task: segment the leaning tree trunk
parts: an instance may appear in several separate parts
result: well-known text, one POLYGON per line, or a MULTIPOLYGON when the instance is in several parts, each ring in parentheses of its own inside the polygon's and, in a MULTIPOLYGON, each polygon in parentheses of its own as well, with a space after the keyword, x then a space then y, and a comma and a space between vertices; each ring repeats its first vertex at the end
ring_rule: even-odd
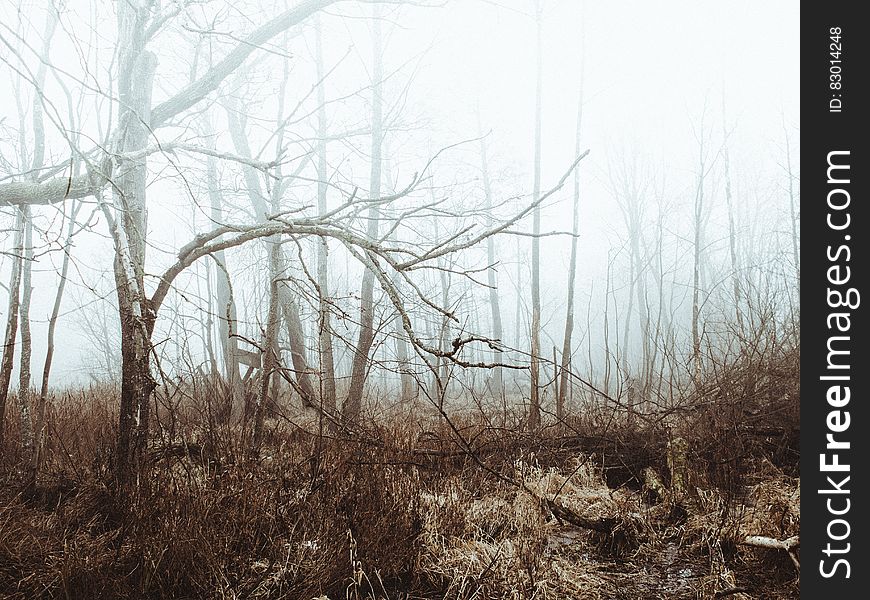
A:
MULTIPOLYGON (((369 356, 374 339, 374 274, 367 269, 363 276, 360 307, 360 331, 353 359, 350 386, 342 411, 343 417, 350 422, 358 421, 361 411, 365 381, 368 370, 369 356)), ((371 164, 369 192, 371 198, 379 198, 381 189, 381 161, 383 136, 382 91, 382 46, 380 20, 380 12, 376 4, 373 25, 373 70, 372 93, 371 164)), ((367 235, 370 240, 376 240, 378 235, 379 211, 376 203, 369 208, 368 217, 367 235)))
POLYGON ((44 362, 39 400, 35 412, 35 422, 36 448, 33 456, 32 467, 34 474, 38 472, 40 466, 45 435, 46 417, 46 410, 51 370, 55 346, 55 332, 68 275, 73 236, 75 231, 76 218, 82 204, 74 201, 69 218, 60 275, 51 314, 49 318, 46 345, 46 353, 44 362))
MULTIPOLYGON (((539 429, 541 404, 539 379, 540 375, 540 332, 541 310, 540 287, 540 206, 535 206, 533 213, 532 267, 532 279, 531 283, 532 305, 530 359, 530 403, 528 419, 528 427, 533 430, 539 429)), ((542 12, 540 0, 536 0, 536 76, 534 152, 534 179, 533 198, 536 203, 540 197, 541 161, 541 114, 542 92, 542 12)))

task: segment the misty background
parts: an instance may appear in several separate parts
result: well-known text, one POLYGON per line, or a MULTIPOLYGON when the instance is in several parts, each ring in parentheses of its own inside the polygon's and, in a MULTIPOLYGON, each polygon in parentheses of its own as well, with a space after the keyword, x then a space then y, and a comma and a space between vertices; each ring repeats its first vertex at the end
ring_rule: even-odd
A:
MULTIPOLYGON (((592 152, 580 165, 580 235, 576 287, 575 370, 601 383, 605 361, 613 361, 611 386, 619 385, 616 362, 629 371, 640 356, 639 308, 628 309, 631 280, 659 297, 685 362, 691 353, 692 223, 702 140, 705 166, 703 317, 711 329, 731 315, 729 247, 722 149, 727 138, 740 266, 745 280, 777 297, 777 311, 796 311, 796 270, 792 254, 786 143, 795 182, 799 175, 799 15, 791 3, 543 1, 542 118, 542 190, 552 187, 575 159, 575 130, 582 84, 582 148, 592 152), (626 190, 636 190, 644 257, 660 256, 660 265, 633 275, 625 210, 626 190), (604 348, 605 309, 610 340, 604 348)), ((400 202, 406 208, 441 198, 458 213, 484 206, 479 139, 486 143, 493 199, 504 216, 531 199, 535 100, 535 19, 533 2, 467 0, 428 6, 382 6, 385 190, 401 191, 438 151, 425 183, 400 202)), ((247 62, 243 74, 226 80, 195 117, 158 130, 157 140, 230 148, 224 105, 243 106, 252 150, 263 161, 273 160, 279 85, 285 67, 290 71, 283 113, 295 111, 286 132, 285 172, 301 169, 285 198, 290 207, 314 206, 316 173, 311 156, 317 132, 315 32, 309 26, 277 36, 247 62)), ((76 386, 116 376, 119 344, 112 271, 112 244, 101 212, 87 199, 77 216, 82 226, 71 249, 71 269, 58 325, 53 387, 76 386)), ((367 187, 370 162, 367 131, 371 101, 372 7, 342 2, 321 14, 329 139, 330 206, 367 187)), ((66 91, 82 111, 82 147, 102 143, 113 117, 103 87, 114 67, 114 8, 112 2, 66 3, 52 44, 45 96, 57 104, 47 110, 47 165, 70 161, 63 135, 66 91)), ((255 25, 286 8, 286 2, 202 2, 171 23, 151 47, 159 59, 153 102, 156 106, 242 39, 255 25)), ((159 273, 194 234, 211 229, 202 156, 167 151, 148 158, 148 273, 159 273)), ((0 177, 9 182, 27 170, 19 121, 27 120, 34 92, 18 75, 36 71, 46 7, 45 2, 6 2, 0 9, 4 92, 0 97, 0 177)), ((217 310, 210 300, 216 268, 202 261, 180 277, 159 318, 154 340, 166 373, 187 373, 207 361, 202 320, 217 310)), ((35 370, 40 368, 62 251, 64 205, 36 207, 32 321, 35 370)), ((528 352, 530 238, 500 235, 496 241, 498 284, 506 345, 528 352)), ((570 240, 566 235, 542 238, 542 354, 562 346, 570 240)), ((266 300, 264 250, 256 244, 229 252, 241 333, 255 339, 262 331, 266 300)), ((331 289, 345 315, 335 329, 350 343, 355 340, 361 267, 338 247, 330 252, 331 289)), ((445 295, 469 330, 489 332, 486 289, 454 274, 445 295)), ((227 221, 252 222, 239 164, 219 161, 217 175, 227 203, 227 221)), ((542 232, 570 231, 572 194, 569 183, 542 206, 542 232)), ((429 222, 397 229, 401 240, 429 239, 439 225, 429 222)), ((483 247, 463 255, 461 268, 475 270, 485 280, 486 254, 483 247)), ((336 347, 339 378, 348 376, 350 350, 343 344, 336 347)), ((303 323, 314 339, 316 326, 310 301, 301 303, 303 323)), ((471 213, 442 226, 454 230, 489 217, 471 213)), ((440 280, 432 274, 421 284, 440 298, 440 280)), ((3 248, 11 248, 11 216, 4 216, 3 248)), ((300 240, 300 256, 314 257, 314 242, 300 240)), ((377 349, 385 363, 395 359, 389 343, 377 349)), ((8 284, 9 254, 0 263, 0 279, 8 284)), ((655 297, 647 306, 654 315, 660 308, 655 297)), ((306 279, 297 266, 289 276, 306 279)))

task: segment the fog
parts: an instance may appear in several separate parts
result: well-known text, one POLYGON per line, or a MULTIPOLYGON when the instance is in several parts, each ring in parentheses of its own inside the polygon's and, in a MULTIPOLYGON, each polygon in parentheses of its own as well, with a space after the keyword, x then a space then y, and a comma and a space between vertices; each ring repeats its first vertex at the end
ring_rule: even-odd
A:
MULTIPOLYGON (((626 370, 640 358, 638 307, 628 307, 631 277, 629 238, 617 188, 629 179, 642 190, 641 231, 645 248, 654 249, 658 222, 664 276, 647 269, 638 284, 652 290, 654 277, 666 277, 667 310, 672 312, 677 352, 689 357, 692 300, 691 235, 700 139, 706 144, 703 290, 711 323, 728 313, 728 225, 721 154, 726 131, 740 260, 748 281, 786 291, 797 289, 789 268, 791 239, 785 145, 788 137, 794 174, 799 160, 798 15, 787 2, 583 2, 549 0, 543 3, 541 187, 553 187, 575 159, 575 132, 581 86, 583 98, 581 148, 591 152, 579 165, 580 200, 575 339, 576 371, 600 382, 606 354, 618 355, 626 370), (629 348, 604 350, 605 291, 609 296, 610 346, 620 345, 629 313, 629 348)), ((424 179, 396 205, 405 209, 438 199, 452 215, 484 206, 479 137, 487 147, 493 202, 501 206, 492 216, 478 213, 442 220, 440 236, 507 215, 532 199, 536 62, 534 2, 453 1, 434 5, 338 3, 321 12, 329 169, 331 205, 369 186, 373 10, 379 10, 383 39, 384 189, 402 191, 438 152, 424 179)), ((284 199, 286 207, 315 206, 317 172, 309 157, 316 147, 318 98, 313 18, 270 40, 202 102, 153 133, 151 143, 184 142, 234 152, 223 106, 232 101, 242 105, 251 148, 261 161, 275 159, 275 115, 295 113, 285 133, 284 174, 302 167, 284 199), (283 108, 276 105, 285 69, 287 78, 283 108)), ((95 1, 64 6, 49 52, 44 96, 47 165, 69 163, 72 144, 84 151, 105 143, 119 111, 112 101, 116 65, 114 4, 95 1), (64 87, 73 100, 78 123, 69 124, 64 87)), ((103 213, 87 197, 77 216, 82 225, 70 249, 70 272, 60 311, 52 387, 74 386, 116 375, 119 341, 112 271, 113 249, 103 213)), ((209 51, 216 62, 259 24, 286 8, 281 2, 207 2, 191 4, 169 20, 148 47, 158 58, 152 102, 155 107, 207 68, 209 51)), ((47 4, 21 1, 2 7, 2 69, 7 91, 0 99, 1 184, 26 179, 33 137, 29 124, 47 4)), ((203 156, 172 151, 149 156, 147 273, 155 275, 169 265, 182 245, 211 227, 203 156)), ((177 279, 158 320, 154 341, 165 373, 182 374, 207 362, 200 319, 220 313, 208 300, 218 273, 202 260, 177 279)), ((64 203, 34 207, 33 369, 40 370, 61 257, 64 203)), ((495 241, 505 345, 519 350, 518 363, 528 351, 530 238, 501 234, 495 241)), ((570 238, 558 235, 541 238, 543 355, 562 345, 570 238)), ((228 251, 239 311, 239 332, 254 340, 262 334, 266 305, 262 244, 228 251)), ((338 246, 330 254, 329 268, 347 347, 355 338, 362 267, 338 246)), ((485 287, 453 273, 447 299, 465 328, 491 336, 485 287)), ((239 163, 218 160, 218 181, 224 190, 229 222, 252 222, 239 163)), ((573 176, 541 208, 541 232, 570 232, 573 176)), ((485 281, 485 244, 450 259, 485 281)), ((12 209, 5 208, 2 279, 8 285, 13 244, 12 209)), ((434 234, 432 219, 421 225, 398 226, 396 236, 413 244, 434 234)), ((301 309, 312 361, 316 319, 309 285, 301 309)), ((339 377, 349 377, 349 348, 337 348, 339 377)), ((442 296, 432 273, 419 280, 434 299, 442 296)), ((300 240, 299 256, 314 265, 314 243, 300 240)), ((514 229, 529 231, 528 217, 514 229)), ((297 264, 290 277, 306 277, 297 264)))

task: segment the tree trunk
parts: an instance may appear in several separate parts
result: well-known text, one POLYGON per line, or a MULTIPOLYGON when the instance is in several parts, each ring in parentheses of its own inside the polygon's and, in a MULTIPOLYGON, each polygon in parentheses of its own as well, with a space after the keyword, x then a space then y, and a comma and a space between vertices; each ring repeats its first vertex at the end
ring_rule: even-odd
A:
POLYGON ((69 270, 70 256, 77 215, 82 203, 74 202, 70 213, 64 249, 65 248, 57 290, 48 324, 46 356, 44 362, 40 394, 39 400, 36 408, 35 423, 36 445, 32 466, 33 472, 38 472, 41 462, 41 457, 45 436, 46 410, 51 370, 55 345, 55 332, 69 270))
MULTIPOLYGON (((331 415, 336 415, 336 381, 331 323, 330 296, 328 269, 328 260, 329 246, 326 238, 320 238, 317 243, 317 275, 319 299, 318 348, 319 356, 320 398, 321 408, 331 415)), ((319 214, 323 215, 328 211, 327 198, 327 190, 328 172, 326 138, 327 134, 324 62, 322 48, 322 34, 319 15, 316 22, 316 57, 317 79, 320 83, 317 90, 318 114, 317 171, 318 175, 317 193, 319 214)))
POLYGON ((21 272, 23 256, 24 212, 20 207, 16 212, 15 234, 9 290, 7 317, 2 360, 0 364, 0 449, 2 449, 5 441, 5 412, 14 361, 15 347, 17 337, 19 302, 21 279, 21 272))
POLYGON ((610 251, 608 249, 605 285, 605 299, 603 331, 605 358, 605 365, 603 385, 603 390, 605 394, 609 395, 611 375, 611 358, 612 354, 610 350, 610 317, 609 313, 611 290, 611 276, 612 264, 610 251))
MULTIPOLYGON (((572 348, 572 339, 574 324, 574 302, 578 245, 579 223, 580 177, 578 168, 574 174, 571 251, 568 278, 567 309, 560 369, 561 370, 556 403, 556 418, 561 428, 565 415, 565 406, 569 395, 572 348)), ((583 105, 583 79, 585 68, 585 52, 581 57, 580 93, 575 134, 575 155, 580 156, 583 105)), ((585 37, 581 29, 581 52, 583 52, 582 42, 585 37)), ((586 25, 581 22, 581 28, 586 25)))
MULTIPOLYGON (((224 250, 220 250, 212 254, 218 268, 215 283, 215 292, 218 316, 218 329, 224 372, 228 389, 227 402, 222 409, 221 420, 230 419, 233 409, 243 410, 244 392, 239 372, 238 355, 238 341, 235 336, 236 309, 232 294, 231 280, 224 250)), ((215 159, 210 157, 207 161, 207 182, 209 194, 211 220, 217 225, 224 224, 223 201, 217 174, 215 159)))
MULTIPOLYGON (((31 281, 33 257, 32 230, 32 216, 29 207, 25 207, 25 261, 23 265, 22 282, 23 286, 20 311, 22 342, 19 373, 19 402, 21 406, 20 414, 22 427, 22 445, 30 461, 28 477, 28 486, 35 486, 38 472, 45 410, 46 393, 41 393, 34 411, 31 400, 31 362, 32 350, 29 313, 32 293, 31 281)), ((31 167, 34 181, 44 164, 45 144, 45 133, 42 100, 39 94, 34 94, 32 112, 34 147, 31 167)), ((44 89, 49 53, 58 18, 58 11, 49 9, 47 13, 42 43, 41 61, 37 71, 35 83, 38 89, 44 89)), ((53 331, 57 310, 54 310, 49 326, 49 345, 53 344, 53 331)), ((63 280, 57 292, 56 305, 63 294, 63 280)), ((68 253, 64 254, 64 266, 68 265, 68 253)), ((50 366, 50 357, 45 363, 50 366)), ((46 384, 44 375, 44 390, 46 384)))
POLYGON ((723 91, 723 140, 722 155, 725 180, 725 192, 728 222, 729 244, 729 251, 731 270, 732 288, 737 326, 741 336, 744 332, 742 312, 741 308, 740 281, 738 266, 736 239, 736 233, 729 157, 727 140, 729 133, 727 129, 724 95, 723 91))
POLYGON ((650 319, 646 280, 646 262, 641 250, 641 242, 643 234, 643 227, 641 207, 642 199, 639 194, 643 192, 635 187, 633 229, 631 236, 631 251, 636 277, 635 290, 641 338, 641 348, 642 352, 639 377, 640 387, 638 391, 641 400, 646 397, 651 368, 650 361, 651 352, 650 347, 650 329, 649 325, 650 319))
POLYGON ((702 131, 698 179, 694 204, 693 271, 692 320, 691 322, 692 336, 693 380, 696 386, 700 384, 702 364, 701 357, 700 308, 700 284, 702 221, 704 194, 705 167, 703 153, 703 133, 702 131))
MULTIPOLYGON (((353 358, 350 388, 342 410, 343 417, 352 423, 358 421, 360 414, 370 351, 374 340, 373 313, 374 274, 366 270, 363 277, 361 293, 360 328, 358 340, 353 358)), ((379 198, 381 191, 381 161, 383 137, 382 68, 382 44, 379 6, 375 4, 373 26, 373 66, 372 99, 371 164, 369 193, 371 198, 379 198)), ((368 213, 367 237, 371 240, 378 238, 379 212, 377 205, 373 203, 368 213)))
POLYGON ((798 288, 798 294, 800 291, 800 260, 798 230, 797 230, 799 219, 798 209, 794 187, 794 182, 795 178, 792 169, 790 142, 788 132, 783 124, 785 136, 786 160, 786 167, 788 179, 788 190, 790 213, 791 237, 793 258, 798 288))
MULTIPOLYGON (((107 218, 112 218, 113 238, 115 249, 114 271, 117 289, 121 339, 121 391, 118 440, 115 469, 119 484, 125 488, 142 472, 149 428, 149 399, 156 385, 150 370, 151 337, 155 318, 144 292, 144 269, 147 231, 146 190, 147 162, 143 157, 132 159, 118 158, 113 185, 114 216, 103 206, 107 218)), ((121 41, 118 60, 119 128, 114 148, 117 154, 136 152, 146 147, 151 130, 151 91, 157 60, 154 54, 144 50, 144 33, 147 9, 144 3, 126 2, 118 5, 118 36, 121 41)))
MULTIPOLYGON (((272 301, 271 282, 277 282, 276 301, 283 304, 275 315, 284 314, 287 322, 299 322, 298 305, 290 300, 290 292, 283 283, 276 281, 283 277, 285 260, 278 236, 271 236, 265 240, 267 246, 269 270, 270 310, 272 301)), ((302 399, 306 403, 310 401, 312 388, 307 380, 308 367, 306 362, 305 339, 303 334, 295 335, 291 333, 289 339, 297 381, 300 388, 308 390, 308 399, 302 399)), ((269 215, 266 199, 263 195, 262 188, 255 169, 246 165, 243 169, 248 196, 259 222, 267 222, 269 215)), ((235 105, 228 105, 226 110, 232 141, 238 153, 247 158, 252 156, 245 132, 245 123, 239 119, 240 112, 235 105)), ((277 192, 273 192, 273 209, 277 209, 277 192)), ((272 340, 263 339, 264 348, 272 347, 272 340)), ((268 371, 263 366, 263 375, 271 374, 278 362, 268 371)), ((280 357, 276 354, 274 358, 280 363, 280 357)), ((292 325, 288 329, 295 331, 296 327, 292 325)), ((280 189, 281 184, 277 183, 276 190, 280 189)), ((302 331, 300 324, 298 331, 302 331)))
MULTIPOLYGON (((31 380, 32 339, 30 325, 30 312, 32 293, 32 265, 33 261, 32 228, 32 218, 30 206, 26 206, 22 208, 24 224, 24 248, 21 266, 21 293, 19 309, 19 325, 21 336, 21 350, 19 358, 19 389, 17 398, 18 402, 21 443, 24 454, 31 462, 35 452, 35 443, 34 426, 30 394, 31 380)), ((35 484, 35 473, 28 474, 32 480, 28 483, 35 484)))
MULTIPOLYGON (((487 261, 488 265, 487 274, 488 293, 492 326, 492 335, 499 345, 494 358, 495 362, 502 362, 502 352, 500 348, 503 336, 503 327, 500 306, 496 266, 497 262, 494 237, 492 236, 487 239, 487 261)), ((482 175, 484 188, 485 207, 489 215, 492 210, 492 197, 491 184, 488 167, 488 160, 486 144, 481 128, 478 113, 478 132, 481 139, 480 146, 482 175)), ((504 394, 503 367, 496 367, 493 371, 489 386, 489 392, 497 397, 504 394)))
MULTIPOLYGON (((414 399, 415 393, 415 380, 411 368, 408 335, 403 326, 402 322, 401 315, 397 315, 393 320, 393 334, 395 341, 395 348, 400 379, 400 401, 403 405, 407 405, 414 399)), ((397 273, 393 273, 392 278, 392 284, 400 295, 402 292, 402 277, 397 273)), ((395 237, 390 238, 395 242, 395 237)))
MULTIPOLYGON (((530 403, 528 419, 528 427, 534 431, 540 427, 540 410, 541 406, 539 381, 540 373, 540 330, 541 310, 540 285, 540 207, 536 206, 533 211, 532 270, 531 292, 532 298, 530 365, 530 403)), ((540 197, 541 159, 542 63, 542 10, 540 0, 536 0, 536 69, 534 159, 534 176, 533 199, 537 202, 540 197)))
POLYGON ((298 306, 292 297, 291 290, 284 284, 280 282, 278 298, 287 331, 289 344, 291 349, 291 360, 303 405, 307 407, 315 407, 317 398, 309 374, 309 369, 304 351, 305 347, 305 336, 298 306))
MULTIPOLYGON (((400 317, 396 317, 393 322, 397 360, 400 377, 400 400, 403 405, 407 405, 414 399, 415 393, 415 381, 412 373, 409 353, 408 348, 408 338, 407 333, 404 329, 400 317)), ((394 277, 393 283, 399 290, 400 282, 398 277, 394 277)))
MULTIPOLYGON (((219 371, 214 341, 214 310, 213 299, 215 294, 213 288, 210 263, 204 263, 206 295, 205 320, 198 319, 203 331, 202 336, 204 340, 209 364, 209 377, 213 382, 219 371)), ((197 280, 197 293, 201 298, 199 284, 199 277, 197 280)))
POLYGON ((272 377, 279 365, 278 351, 279 305, 279 283, 275 275, 281 268, 275 264, 280 262, 280 240, 270 240, 273 245, 269 250, 270 274, 268 307, 266 326, 263 343, 263 355, 260 379, 260 390, 256 397, 253 431, 251 449, 254 453, 258 452, 261 444, 265 413, 272 400, 270 392, 271 388, 272 377))

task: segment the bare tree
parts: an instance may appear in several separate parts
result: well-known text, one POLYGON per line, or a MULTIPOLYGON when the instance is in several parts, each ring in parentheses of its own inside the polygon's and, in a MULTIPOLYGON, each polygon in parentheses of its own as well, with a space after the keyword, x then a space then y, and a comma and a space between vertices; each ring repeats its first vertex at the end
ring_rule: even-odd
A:
MULTIPOLYGON (((580 192, 580 176, 579 170, 574 172, 573 193, 571 253, 569 266, 566 316, 560 368, 560 377, 556 405, 556 414, 557 420, 561 426, 565 417, 565 405, 569 396, 571 360, 572 354, 572 338, 574 326, 574 302, 578 247, 580 192)), ((579 155, 581 146, 581 130, 583 110, 583 79, 585 63, 585 53, 582 41, 585 36, 581 31, 581 43, 580 90, 575 135, 575 152, 579 155)))
MULTIPOLYGON (((320 400, 322 409, 334 415, 336 409, 336 377, 331 326, 331 317, 328 255, 329 247, 327 238, 318 239, 317 255, 317 273, 319 312, 318 339, 320 389, 320 400)), ((323 57, 321 21, 318 15, 316 22, 315 56, 318 82, 317 95, 318 110, 317 115, 317 173, 318 177, 317 190, 318 213, 324 215, 328 212, 327 195, 329 175, 327 167, 327 128, 324 61, 323 57)))
MULTIPOLYGON (((239 352, 238 342, 235 333, 237 319, 235 302, 232 295, 232 282, 225 252, 221 250, 214 253, 212 257, 217 267, 215 283, 215 296, 218 312, 218 333, 228 392, 227 403, 222 408, 222 418, 230 418, 233 407, 242 407, 244 396, 242 383, 239 372, 238 356, 239 352)), ((215 223, 224 223, 222 191, 218 181, 216 159, 212 157, 207 157, 207 182, 211 220, 215 223)))
POLYGON ((701 383, 702 367, 702 355, 701 310, 703 243, 706 207, 704 203, 706 179, 715 162, 709 160, 703 116, 695 133, 696 141, 698 145, 698 165, 696 185, 693 206, 693 255, 692 270, 693 274, 691 331, 692 337, 692 372, 693 382, 697 385, 701 383))
MULTIPOLYGON (((351 422, 356 422, 360 415, 370 353, 374 338, 374 304, 373 300, 375 276, 370 270, 365 270, 363 277, 360 298, 360 330, 353 358, 349 391, 342 409, 343 417, 351 422)), ((383 103, 382 92, 383 67, 381 21, 381 14, 376 4, 372 24, 373 62, 372 76, 371 159, 369 193, 372 198, 378 198, 381 193, 383 126, 383 103)), ((377 203, 373 203, 368 211, 367 237, 374 242, 378 237, 380 209, 377 203)))
MULTIPOLYGON (((487 274, 488 294, 493 337, 501 343, 503 339, 503 329, 500 305, 500 295, 497 278, 498 272, 497 268, 498 262, 496 256, 495 239, 490 237, 487 241, 487 274)), ((487 212, 491 214, 493 209, 491 184, 487 153, 486 140, 480 127, 480 116, 478 110, 478 132, 480 139, 480 150, 481 168, 484 190, 484 205, 487 212)), ((500 366, 493 370, 492 378, 489 383, 490 391, 494 394, 504 394, 503 370, 500 366)), ((495 362, 501 362, 502 351, 500 345, 496 351, 495 362)))
POLYGON ((19 304, 23 255, 24 219, 24 211, 20 208, 15 210, 15 233, 12 252, 12 265, 10 278, 7 315, 2 360, 0 364, 0 448, 2 448, 4 440, 6 406, 12 373, 17 335, 19 304))
POLYGON ((790 137, 783 118, 783 125, 786 156, 786 163, 785 168, 788 180, 787 190, 788 194, 790 214, 791 246, 798 289, 798 293, 800 289, 800 264, 799 241, 798 227, 799 221, 799 209, 794 184, 796 177, 793 171, 791 152, 791 144, 790 137))
POLYGON ((732 185, 730 159, 728 149, 728 140, 730 133, 727 126, 724 89, 723 91, 722 107, 723 129, 723 137, 722 156, 725 179, 725 193, 728 222, 729 256, 732 275, 732 288, 737 326, 739 331, 743 332, 743 319, 741 307, 740 278, 737 255, 737 240, 732 185))
MULTIPOLYGON (((399 273, 402 284, 418 296, 421 304, 443 316, 451 313, 426 297, 410 274, 484 242, 488 237, 501 234, 537 210, 541 203, 562 187, 582 156, 577 158, 556 186, 544 194, 539 189, 531 203, 489 228, 472 227, 419 246, 379 239, 376 224, 367 236, 356 231, 361 213, 377 216, 380 208, 412 193, 426 176, 428 163, 406 188, 388 197, 381 196, 378 168, 381 157, 373 157, 369 198, 360 198, 351 190, 340 190, 344 201, 316 217, 297 214, 280 205, 282 183, 280 150, 273 161, 263 161, 246 152, 226 152, 185 142, 160 140, 160 131, 217 90, 262 45, 319 10, 334 3, 329 0, 306 0, 264 22, 200 75, 195 68, 190 82, 154 107, 150 99, 158 59, 147 47, 178 15, 179 6, 164 8, 151 0, 138 0, 118 5, 117 44, 113 70, 115 95, 109 97, 115 126, 95 150, 80 149, 56 114, 54 124, 84 168, 80 175, 67 162, 43 168, 32 181, 0 182, 0 204, 18 207, 62 202, 93 196, 107 223, 114 250, 113 271, 117 296, 121 353, 121 390, 115 473, 122 490, 139 481, 146 465, 152 392, 157 386, 153 370, 155 355, 152 339, 158 314, 177 277, 196 261, 257 240, 278 240, 274 245, 280 251, 280 238, 328 238, 340 244, 372 275, 399 316, 411 348, 427 362, 430 356, 465 367, 494 366, 490 363, 471 363, 461 358, 464 346, 485 343, 488 338, 465 332, 438 348, 416 334, 407 306, 388 272, 399 273), (146 253, 148 237, 146 189, 149 159, 154 154, 172 159, 182 152, 228 161, 268 175, 266 181, 279 181, 269 190, 270 208, 266 206, 253 224, 217 223, 213 230, 197 235, 179 250, 176 261, 146 283, 146 253)), ((271 277, 272 308, 284 301, 275 302, 274 286, 288 301, 295 301, 286 282, 271 277)), ((11 367, 16 325, 8 326, 4 362, 11 367)), ((13 268, 15 291, 10 296, 10 313, 17 311, 20 285, 18 270, 13 268)), ((281 273, 285 267, 277 251, 270 254, 270 273, 281 273)), ((379 97, 381 74, 374 76, 375 99, 379 97)), ((373 150, 379 145, 382 132, 373 132, 373 150)), ((293 364, 297 375, 308 371, 293 364)), ((247 193, 256 192, 255 185, 248 185, 247 193)), ((430 219, 435 211, 417 216, 430 219)), ((22 248, 23 240, 18 238, 16 248, 22 248)))
POLYGON ((630 333, 635 311, 639 325, 640 346, 642 353, 638 372, 631 378, 640 382, 640 387, 634 387, 638 397, 646 395, 649 376, 652 371, 651 358, 650 310, 648 301, 647 270, 648 260, 645 254, 646 243, 644 237, 644 216, 646 200, 650 188, 649 175, 641 164, 641 158, 634 152, 631 156, 622 155, 619 160, 617 173, 611 176, 611 185, 622 215, 628 238, 627 243, 629 254, 629 276, 622 346, 623 370, 629 372, 633 371, 630 350, 634 340, 630 333))
MULTIPOLYGON (((36 443, 34 431, 33 413, 31 403, 31 374, 32 340, 30 325, 30 314, 32 295, 32 266, 34 257, 33 246, 33 227, 31 210, 29 206, 24 206, 22 210, 24 223, 24 246, 21 267, 21 293, 19 311, 19 327, 21 334, 21 347, 19 359, 19 386, 17 395, 22 447, 26 456, 31 457, 35 456, 36 443)), ((29 476, 31 483, 35 481, 35 472, 31 472, 29 476)))
POLYGON ((85 174, 73 178, 63 174, 64 167, 48 170, 38 182, 16 182, 0 184, 0 205, 46 204, 95 195, 109 224, 115 250, 114 266, 121 331, 122 376, 116 472, 121 484, 131 483, 142 466, 149 425, 149 398, 156 385, 150 370, 151 337, 157 312, 145 296, 144 267, 147 229, 145 187, 148 153, 167 150, 165 146, 148 149, 147 142, 153 131, 201 101, 242 65, 246 59, 267 41, 325 7, 334 4, 336 0, 307 0, 275 16, 257 28, 201 76, 155 107, 151 107, 151 87, 158 60, 146 45, 178 12, 163 12, 152 0, 135 0, 118 6, 116 75, 118 108, 117 125, 111 137, 110 152, 76 150, 89 166, 85 174), (111 181, 112 204, 104 198, 103 189, 111 181))
MULTIPOLYGON (((256 401, 254 427, 254 446, 258 445, 265 410, 270 402, 270 392, 273 374, 281 367, 278 346, 278 337, 281 318, 283 317, 287 328, 291 351, 291 358, 296 379, 304 404, 309 405, 314 401, 313 387, 310 381, 298 304, 289 294, 282 280, 285 279, 286 261, 280 236, 265 240, 269 268, 268 303, 266 326, 262 343, 263 359, 260 384, 261 388, 256 401)), ((241 165, 246 184, 247 195, 258 221, 266 223, 270 214, 281 212, 280 201, 286 183, 281 176, 280 166, 276 166, 273 175, 276 181, 272 187, 268 204, 264 195, 258 171, 249 165, 241 165)), ((236 151, 243 157, 250 159, 252 155, 245 130, 244 114, 236 102, 228 102, 226 111, 231 135, 236 151)), ((283 91, 287 82, 286 66, 281 86, 278 119, 279 127, 276 133, 276 145, 280 149, 283 138, 282 117, 283 91)))
MULTIPOLYGON (((541 314, 540 281, 540 210, 539 206, 534 209, 531 269, 531 288, 532 302, 530 364, 530 402, 528 418, 528 427, 535 431, 540 425, 540 361, 541 349, 540 344, 541 314)), ((541 180, 541 131, 542 77, 542 8, 540 0, 535 1, 536 16, 536 65, 534 159, 534 178, 533 197, 536 202, 540 196, 541 180)))
POLYGON ((39 399, 35 412, 35 451, 33 455, 31 468, 35 475, 39 471, 46 430, 46 408, 48 399, 51 370, 55 348, 55 333, 60 314, 60 310, 69 273, 70 257, 72 250, 73 239, 76 229, 76 218, 82 205, 80 202, 73 202, 71 207, 67 225, 67 231, 64 243, 64 250, 58 284, 48 324, 46 348, 39 399))

